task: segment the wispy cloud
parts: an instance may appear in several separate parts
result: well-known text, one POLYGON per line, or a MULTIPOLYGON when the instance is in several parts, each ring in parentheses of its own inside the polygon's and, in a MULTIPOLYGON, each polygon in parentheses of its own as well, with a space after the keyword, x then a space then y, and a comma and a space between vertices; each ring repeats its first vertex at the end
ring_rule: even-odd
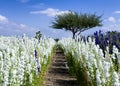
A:
POLYGON ((69 11, 68 10, 62 11, 58 9, 48 8, 44 10, 35 11, 31 11, 30 14, 46 14, 48 16, 53 17, 57 15, 60 15, 65 13, 69 13, 69 11))
POLYGON ((1 32, 0 30, 0 35, 3 34, 9 35, 7 34, 12 35, 23 35, 25 33, 29 35, 29 36, 33 36, 33 33, 34 35, 37 30, 38 32, 38 29, 31 27, 25 24, 20 23, 20 24, 17 23, 9 20, 8 18, 2 15, 0 15, 0 28, 1 32))
POLYGON ((120 11, 116 11, 113 13, 117 14, 120 14, 120 11))
POLYGON ((117 16, 117 19, 116 16, 112 16, 108 17, 106 20, 105 18, 104 24, 101 29, 102 30, 106 32, 107 31, 120 31, 120 27, 119 22, 120 24, 120 20, 117 16))
POLYGON ((118 24, 113 24, 103 27, 103 30, 106 31, 120 31, 120 25, 118 24))
POLYGON ((8 20, 5 16, 1 15, 0 16, 0 23, 7 23, 8 21, 8 20))
POLYGON ((108 18, 108 21, 111 22, 115 23, 116 21, 116 19, 115 18, 111 16, 111 17, 108 18))

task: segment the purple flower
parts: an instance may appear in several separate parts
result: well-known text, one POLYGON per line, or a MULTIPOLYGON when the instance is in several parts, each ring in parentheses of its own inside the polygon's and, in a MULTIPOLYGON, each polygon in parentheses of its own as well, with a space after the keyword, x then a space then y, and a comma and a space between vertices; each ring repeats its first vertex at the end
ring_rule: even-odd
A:
POLYGON ((35 49, 34 53, 35 51, 35 57, 37 65, 38 73, 40 73, 40 65, 37 54, 37 51, 35 49))
POLYGON ((34 53, 35 51, 35 58, 37 58, 37 51, 35 49, 34 53))

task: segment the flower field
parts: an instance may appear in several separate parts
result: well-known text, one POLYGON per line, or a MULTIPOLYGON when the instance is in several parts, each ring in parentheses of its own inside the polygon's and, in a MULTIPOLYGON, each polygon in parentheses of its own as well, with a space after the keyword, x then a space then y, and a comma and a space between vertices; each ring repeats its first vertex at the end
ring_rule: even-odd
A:
POLYGON ((120 52, 118 52, 118 50, 114 45, 113 48, 113 53, 111 54, 109 54, 109 49, 106 45, 106 49, 105 54, 104 56, 103 50, 99 47, 100 46, 95 44, 95 40, 94 39, 92 40, 89 36, 88 41, 84 42, 83 40, 81 41, 76 41, 72 39, 63 39, 58 42, 60 43, 58 43, 63 50, 65 55, 68 62, 69 71, 70 71, 72 75, 76 76, 79 84, 81 86, 120 86, 120 78, 119 80, 120 74, 120 52))
POLYGON ((112 54, 113 52, 113 48, 112 50, 113 46, 113 45, 117 47, 119 51, 120 49, 120 32, 114 31, 109 31, 106 33, 102 33, 102 31, 97 32, 97 30, 94 34, 95 42, 96 45, 97 43, 100 47, 101 49, 102 47, 104 54, 105 52, 104 51, 106 50, 106 46, 110 47, 109 48, 109 53, 112 54))
POLYGON ((46 67, 52 55, 53 48, 55 44, 55 42, 54 40, 50 38, 48 39, 44 39, 40 40, 40 43, 37 39, 33 38, 29 38, 25 36, 23 38, 9 37, 0 37, 0 86, 39 86, 35 83, 39 83, 39 80, 36 80, 41 78, 40 75, 41 75, 44 70, 45 72, 46 67))
POLYGON ((63 51, 67 60, 69 71, 72 75, 76 77, 79 85, 82 86, 120 86, 120 54, 119 50, 116 45, 112 45, 112 49, 112 53, 110 53, 111 49, 111 47, 110 47, 106 45, 104 51, 100 46, 100 45, 96 43, 96 39, 92 38, 94 37, 89 37, 87 41, 83 40, 79 41, 69 38, 66 38, 59 40, 57 44, 53 39, 49 38, 45 38, 40 40, 38 40, 34 38, 29 38, 25 36, 21 38, 11 37, 2 37, 1 35, 0 40, 0 86, 42 86, 41 84, 44 79, 44 73, 48 71, 47 68, 51 60, 55 46, 58 45, 57 47, 60 47, 63 51))

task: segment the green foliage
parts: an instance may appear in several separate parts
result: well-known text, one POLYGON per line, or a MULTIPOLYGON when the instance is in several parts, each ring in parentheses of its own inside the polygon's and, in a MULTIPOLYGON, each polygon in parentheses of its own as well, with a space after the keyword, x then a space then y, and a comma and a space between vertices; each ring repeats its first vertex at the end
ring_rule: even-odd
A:
POLYGON ((52 23, 52 27, 56 29, 62 29, 71 31, 73 34, 73 38, 75 38, 76 33, 79 32, 79 34, 84 31, 97 26, 102 26, 101 21, 102 23, 101 17, 103 16, 98 16, 95 14, 85 14, 87 13, 83 14, 81 13, 79 14, 75 12, 71 12, 71 10, 69 13, 61 14, 63 15, 58 15, 56 16, 54 21, 52 23))
POLYGON ((86 69, 83 64, 78 61, 71 53, 70 51, 66 56, 69 68, 69 72, 74 76, 77 78, 77 83, 81 86, 90 86, 91 83, 90 83, 86 69))
POLYGON ((59 38, 54 39, 57 43, 59 40, 59 38))
POLYGON ((40 31, 38 31, 37 33, 36 31, 36 35, 35 38, 39 40, 40 40, 40 39, 42 35, 40 31))

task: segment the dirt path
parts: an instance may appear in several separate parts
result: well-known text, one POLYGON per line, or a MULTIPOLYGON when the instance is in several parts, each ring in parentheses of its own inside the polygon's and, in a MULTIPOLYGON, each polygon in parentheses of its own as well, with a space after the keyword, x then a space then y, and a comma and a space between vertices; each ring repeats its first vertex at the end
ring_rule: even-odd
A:
POLYGON ((58 49, 56 49, 56 52, 53 58, 52 57, 52 61, 49 68, 45 78, 44 86, 79 86, 77 85, 76 84, 76 78, 73 77, 69 74, 68 69, 66 66, 67 62, 66 63, 65 57, 62 52, 58 49))

